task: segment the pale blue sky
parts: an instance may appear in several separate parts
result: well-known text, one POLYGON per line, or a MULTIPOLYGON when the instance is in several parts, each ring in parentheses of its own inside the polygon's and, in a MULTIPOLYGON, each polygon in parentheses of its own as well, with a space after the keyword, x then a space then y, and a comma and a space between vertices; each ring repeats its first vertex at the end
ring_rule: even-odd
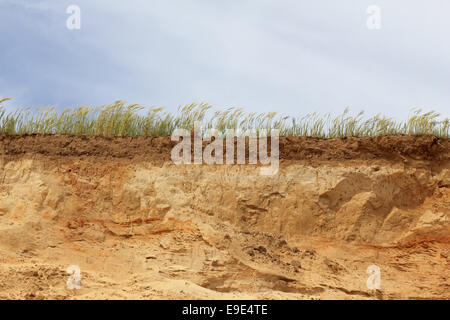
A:
POLYGON ((381 1, 351 0, 271 0, 134 0, 130 1, 108 0, 0 0, 0 96, 11 96, 15 98, 11 106, 38 106, 55 105, 62 108, 67 106, 107 104, 120 99, 149 106, 164 106, 173 111, 178 105, 204 101, 222 109, 228 107, 243 107, 248 111, 275 111, 294 116, 314 111, 325 112, 340 112, 347 106, 356 111, 364 109, 368 114, 381 113, 403 119, 413 107, 433 109, 448 117, 450 108, 450 0, 385 0, 381 1), (382 30, 368 30, 366 9, 373 3, 381 8, 382 30), (81 7, 81 30, 66 29, 67 8, 71 3, 81 7))

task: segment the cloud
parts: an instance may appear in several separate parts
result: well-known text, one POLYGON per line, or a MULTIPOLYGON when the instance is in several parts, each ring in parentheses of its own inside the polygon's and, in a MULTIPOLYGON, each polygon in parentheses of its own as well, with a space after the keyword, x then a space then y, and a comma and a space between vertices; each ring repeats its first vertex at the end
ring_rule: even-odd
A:
POLYGON ((26 0, 2 0, 1 2, 0 0, 0 5, 3 4, 9 5, 10 7, 19 6, 26 10, 37 10, 46 11, 51 9, 52 7, 51 1, 45 0, 36 0, 32 1, 26 0))
POLYGON ((423 5, 420 0, 376 1, 382 10, 382 30, 372 32, 366 28, 366 8, 372 2, 347 0, 339 1, 302 2, 291 0, 269 1, 231 1, 216 2, 203 0, 191 1, 134 1, 132 7, 119 0, 77 1, 82 15, 82 30, 70 31, 65 28, 66 8, 71 1, 14 1, 0 2, 0 38, 8 40, 8 46, 0 54, 0 83, 25 104, 55 104, 59 106, 108 103, 120 99, 151 105, 167 106, 173 110, 179 105, 196 101, 207 101, 219 107, 241 106, 250 111, 277 111, 295 115, 313 111, 341 111, 348 105, 354 110, 366 109, 370 114, 382 112, 402 119, 412 107, 434 108, 442 113, 448 113, 450 63, 448 59, 450 48, 445 36, 450 24, 446 16, 450 3, 438 0, 432 0, 423 5))

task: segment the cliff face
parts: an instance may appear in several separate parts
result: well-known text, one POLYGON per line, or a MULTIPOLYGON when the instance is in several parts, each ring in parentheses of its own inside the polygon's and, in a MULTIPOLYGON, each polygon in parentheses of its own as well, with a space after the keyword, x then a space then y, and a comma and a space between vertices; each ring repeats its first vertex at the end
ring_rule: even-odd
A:
POLYGON ((143 298, 148 299, 295 298, 361 298, 378 299, 419 298, 450 298, 448 272, 450 257, 450 166, 448 141, 430 138, 388 137, 384 140, 352 139, 338 141, 284 138, 280 142, 281 167, 275 176, 260 176, 258 167, 251 165, 175 165, 170 162, 170 148, 174 144, 167 138, 100 138, 48 136, 3 136, 0 143, 0 298, 143 298), (69 290, 66 286, 68 265, 78 265, 81 271, 81 290, 69 290), (367 267, 377 265, 381 272, 380 290, 367 288, 367 267))

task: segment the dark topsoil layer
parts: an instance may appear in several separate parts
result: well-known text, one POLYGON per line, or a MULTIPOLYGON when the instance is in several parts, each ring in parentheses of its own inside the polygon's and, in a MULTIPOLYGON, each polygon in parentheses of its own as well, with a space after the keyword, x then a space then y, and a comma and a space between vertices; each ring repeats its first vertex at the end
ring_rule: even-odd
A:
MULTIPOLYGON (((357 138, 353 137, 345 138, 323 139, 307 137, 281 137, 279 142, 280 160, 335 161, 358 160, 373 160, 382 159, 392 161, 407 162, 411 160, 430 160, 442 163, 450 160, 450 139, 441 139, 431 136, 409 136, 398 135, 357 138)), ((3 158, 12 159, 26 155, 38 155, 52 157, 99 157, 107 159, 132 159, 160 163, 171 160, 171 149, 178 143, 171 141, 170 136, 160 137, 116 137, 47 135, 34 134, 30 135, 0 135, 0 151, 3 158)))

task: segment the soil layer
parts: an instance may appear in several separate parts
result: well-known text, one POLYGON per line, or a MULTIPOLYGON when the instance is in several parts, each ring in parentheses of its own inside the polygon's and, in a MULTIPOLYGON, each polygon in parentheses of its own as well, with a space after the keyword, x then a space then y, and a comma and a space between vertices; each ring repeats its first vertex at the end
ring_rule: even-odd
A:
POLYGON ((175 143, 168 137, 98 137, 45 135, 3 136, 0 141, 0 299, 417 299, 450 299, 450 280, 448 276, 450 257, 450 140, 424 136, 388 136, 367 138, 321 139, 301 137, 280 137, 280 169, 275 176, 261 176, 256 165, 174 165, 169 158, 175 143), (67 286, 69 265, 77 265, 81 271, 81 289, 72 291, 67 286), (377 265, 381 272, 379 289, 368 286, 367 267, 377 265))

